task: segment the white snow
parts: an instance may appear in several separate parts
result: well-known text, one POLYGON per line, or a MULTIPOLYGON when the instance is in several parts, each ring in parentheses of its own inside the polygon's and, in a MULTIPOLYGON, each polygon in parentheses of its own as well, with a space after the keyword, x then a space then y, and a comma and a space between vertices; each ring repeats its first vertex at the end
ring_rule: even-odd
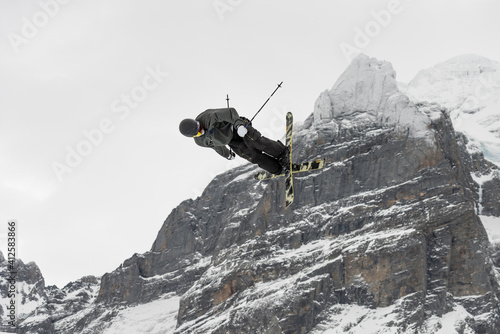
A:
POLYGON ((500 103, 496 104, 492 102, 488 102, 486 106, 481 106, 479 111, 472 113, 465 112, 460 109, 455 109, 451 111, 450 115, 456 131, 464 133, 470 140, 470 145, 473 145, 479 148, 489 160, 500 166, 500 103))
POLYGON ((500 217, 486 216, 480 216, 480 218, 486 231, 488 235, 488 237, 491 243, 495 244, 500 243, 500 217))
POLYGON ((451 117, 455 130, 464 133, 474 145, 483 151, 485 157, 500 166, 500 63, 477 55, 462 55, 436 65, 431 68, 419 72, 416 76, 405 88, 408 95, 413 102, 421 101, 436 102, 449 109, 451 117))
POLYGON ((389 322, 396 320, 393 314, 394 306, 372 310, 362 306, 354 305, 339 305, 330 309, 330 316, 328 320, 328 324, 319 324, 310 334, 338 334, 342 333, 359 334, 392 333, 398 333, 398 328, 389 326, 389 322))
POLYGON ((441 334, 446 334, 459 333, 459 329, 464 328, 460 333, 467 334, 474 334, 473 329, 468 326, 465 321, 468 318, 473 318, 473 316, 469 313, 460 305, 455 305, 454 310, 445 314, 441 317, 433 316, 428 320, 426 325, 427 329, 426 333, 441 334))
MULTIPOLYGON (((20 320, 25 318, 38 307, 45 303, 46 301, 43 296, 32 293, 34 288, 36 287, 39 282, 32 284, 28 284, 23 281, 17 281, 16 284, 16 308, 17 316, 20 320), (32 299, 25 299, 27 301, 21 302, 22 297, 32 295, 32 299)), ((4 299, 0 294, 0 305, 4 307, 10 303, 11 299, 6 296, 4 299)), ((0 276, 0 284, 7 285, 6 279, 0 276)), ((1 269, 6 269, 5 267, 1 269)))
MULTIPOLYGON (((397 309, 400 302, 385 308, 370 309, 364 306, 352 305, 337 305, 328 310, 328 318, 313 329, 310 334, 339 334, 343 333, 356 334, 379 334, 402 333, 400 326, 397 309)), ((421 334, 453 334, 458 333, 473 334, 474 332, 467 324, 466 319, 475 318, 460 305, 455 305, 454 309, 440 317, 433 316, 425 322, 422 328, 417 331, 421 334)), ((409 332, 414 333, 413 329, 409 329, 409 332)))
POLYGON ((230 184, 234 182, 237 182, 244 181, 250 178, 255 174, 256 170, 257 169, 251 169, 250 171, 243 173, 240 175, 236 177, 227 184, 230 184))
POLYGON ((469 108, 473 106, 470 100, 466 103, 468 99, 485 100, 493 95, 493 91, 488 91, 499 87, 495 84, 500 80, 500 63, 477 55, 469 54, 455 57, 432 67, 419 72, 414 79, 409 82, 407 86, 407 93, 412 98, 421 101, 428 101, 437 102, 443 105, 447 108, 453 109, 462 106, 469 108))
POLYGON ((500 176, 500 174, 498 171, 494 170, 490 173, 485 175, 483 175, 477 176, 476 174, 472 173, 471 175, 474 181, 480 185, 483 185, 485 182, 493 180, 496 177, 500 176))
POLYGON ((168 295, 160 299, 148 303, 127 308, 120 310, 117 316, 113 320, 112 325, 103 331, 102 334, 120 334, 124 333, 131 334, 141 334, 145 333, 152 334, 168 334, 174 332, 177 322, 176 318, 179 306, 180 296, 168 295))

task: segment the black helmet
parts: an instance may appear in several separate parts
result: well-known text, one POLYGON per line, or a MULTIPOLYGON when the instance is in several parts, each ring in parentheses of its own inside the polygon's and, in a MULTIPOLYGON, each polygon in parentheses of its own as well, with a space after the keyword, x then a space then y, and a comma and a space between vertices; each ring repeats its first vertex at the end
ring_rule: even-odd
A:
POLYGON ((198 122, 193 119, 186 119, 182 120, 179 126, 179 129, 182 134, 187 137, 193 137, 197 135, 199 126, 198 127, 198 122))

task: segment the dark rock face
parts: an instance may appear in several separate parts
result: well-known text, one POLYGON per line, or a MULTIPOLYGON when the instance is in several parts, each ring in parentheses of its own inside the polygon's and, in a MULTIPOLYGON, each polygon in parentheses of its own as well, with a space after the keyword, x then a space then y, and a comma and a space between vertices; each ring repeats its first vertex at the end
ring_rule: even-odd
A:
POLYGON ((497 172, 497 176, 486 182, 481 186, 482 199, 481 202, 482 210, 481 214, 488 216, 496 216, 496 217, 500 216, 500 173, 497 172))
POLYGON ((478 213, 482 215, 500 217, 500 171, 498 167, 485 159, 483 154, 481 151, 473 150, 472 152, 468 152, 467 147, 469 143, 465 135, 458 133, 457 136, 457 142, 461 147, 463 152, 461 158, 470 168, 475 180, 475 188, 478 213))
MULTIPOLYGON (((424 305, 417 314, 409 318, 407 323, 421 325, 429 315, 441 315, 450 311, 453 297, 487 295, 493 312, 498 305, 496 282, 492 282, 491 265, 485 265, 488 242, 485 232, 475 214, 471 188, 472 181, 461 165, 458 148, 451 140, 453 132, 447 137, 437 139, 437 147, 429 148, 422 143, 399 136, 390 130, 383 130, 372 136, 352 134, 348 142, 356 141, 359 145, 343 146, 343 140, 314 146, 317 154, 331 160, 330 167, 320 173, 296 178, 295 210, 274 215, 282 201, 279 180, 270 185, 273 191, 265 192, 256 209, 259 217, 252 217, 238 228, 239 235, 251 236, 246 240, 238 240, 224 251, 213 256, 213 266, 182 298, 179 314, 179 333, 194 328, 202 332, 211 328, 203 327, 205 318, 227 314, 228 321, 213 331, 219 333, 257 332, 282 333, 303 333, 315 328, 331 305, 339 303, 353 303, 374 308, 392 306, 399 298, 406 298, 408 304, 424 305), (265 316, 256 313, 264 309, 265 316)), ((444 116, 432 125, 441 131, 450 131, 448 119, 444 116)), ((497 324, 489 328, 489 332, 494 333, 497 324)))

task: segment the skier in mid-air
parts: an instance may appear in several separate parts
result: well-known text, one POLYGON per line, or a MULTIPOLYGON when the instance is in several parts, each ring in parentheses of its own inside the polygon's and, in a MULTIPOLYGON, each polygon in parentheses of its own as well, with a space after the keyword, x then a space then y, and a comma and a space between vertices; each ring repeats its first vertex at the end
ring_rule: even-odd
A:
POLYGON ((289 169, 289 162, 288 149, 284 144, 279 141, 275 141, 262 136, 260 132, 253 128, 251 121, 245 118, 239 116, 235 108, 221 108, 219 109, 209 109, 203 112, 194 119, 185 119, 180 122, 179 129, 184 136, 193 137, 196 144, 200 146, 213 148, 219 155, 230 160, 235 159, 235 154, 257 165, 263 169, 273 174, 280 174, 289 169))

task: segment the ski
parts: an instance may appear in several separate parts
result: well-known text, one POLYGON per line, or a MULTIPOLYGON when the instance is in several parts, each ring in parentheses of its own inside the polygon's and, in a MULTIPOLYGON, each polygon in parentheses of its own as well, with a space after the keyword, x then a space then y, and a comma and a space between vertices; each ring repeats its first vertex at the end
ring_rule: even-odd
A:
MULTIPOLYGON (((300 163, 299 164, 295 163, 292 164, 292 174, 299 173, 321 169, 324 167, 324 160, 320 159, 316 159, 318 160, 308 162, 300 163)), ((274 174, 264 171, 259 171, 254 175, 255 179, 260 180, 267 180, 278 177, 284 176, 286 174, 274 174)))
POLYGON ((292 163, 292 144, 293 122, 293 114, 289 111, 286 116, 286 146, 288 150, 288 157, 285 158, 289 161, 289 168, 285 173, 277 175, 264 171, 257 172, 254 176, 256 180, 266 180, 277 177, 284 176, 285 178, 285 208, 288 208, 292 204, 294 199, 293 178, 293 174, 303 172, 320 169, 323 168, 325 163, 323 159, 318 159, 314 161, 307 162, 296 164, 292 163))
POLYGON ((293 120, 293 114, 289 111, 286 116, 286 146, 288 147, 289 155, 289 161, 290 165, 289 168, 285 174, 285 190, 286 188, 285 197, 285 208, 287 208, 293 203, 294 197, 293 183, 292 156, 292 142, 293 120))

